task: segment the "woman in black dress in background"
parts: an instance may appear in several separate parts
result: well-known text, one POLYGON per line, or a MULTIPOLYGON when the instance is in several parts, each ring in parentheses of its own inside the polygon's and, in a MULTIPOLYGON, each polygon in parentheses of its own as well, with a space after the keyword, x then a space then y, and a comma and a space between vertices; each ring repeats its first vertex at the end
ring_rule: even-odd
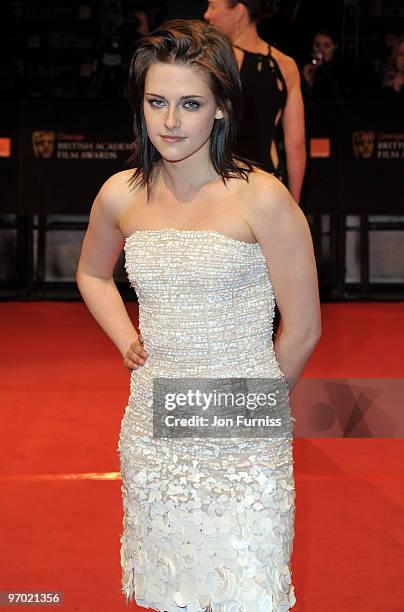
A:
POLYGON ((252 160, 284 182, 288 187, 295 200, 299 203, 306 161, 304 110, 301 92, 299 71, 294 60, 270 45, 258 35, 257 24, 272 12, 272 2, 265 0, 209 0, 207 10, 204 16, 207 21, 223 30, 232 42, 238 63, 243 90, 243 120, 239 126, 236 152, 241 155, 252 160), (284 147, 284 155, 280 146, 281 142, 284 147))

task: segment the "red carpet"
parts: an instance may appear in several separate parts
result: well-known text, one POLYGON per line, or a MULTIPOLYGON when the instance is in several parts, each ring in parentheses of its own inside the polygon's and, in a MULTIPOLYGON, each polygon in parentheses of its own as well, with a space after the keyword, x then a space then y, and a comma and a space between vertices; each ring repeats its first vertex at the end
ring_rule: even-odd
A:
MULTIPOLYGON (((81 303, 4 303, 0 304, 2 348, 1 355, 1 515, 0 591, 64 591, 63 611, 112 612, 128 609, 120 590, 119 537, 122 518, 118 455, 116 450, 121 420, 129 392, 129 373, 124 368, 119 354, 81 303)), ((292 567, 297 599, 296 612, 404 611, 404 586, 402 577, 404 564, 404 442, 399 439, 301 439, 295 441, 296 511, 296 532, 292 567)), ((310 377, 404 377, 404 305, 379 304, 328 304, 323 306, 323 337, 304 374, 310 377)), ((136 321, 136 304, 128 305, 136 321)), ((36 610, 50 610, 49 606, 34 606, 36 610)))

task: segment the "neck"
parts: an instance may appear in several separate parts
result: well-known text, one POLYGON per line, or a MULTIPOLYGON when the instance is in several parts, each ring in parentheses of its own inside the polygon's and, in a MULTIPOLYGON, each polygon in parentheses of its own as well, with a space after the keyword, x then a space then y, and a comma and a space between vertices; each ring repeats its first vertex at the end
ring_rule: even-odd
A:
POLYGON ((195 153, 189 157, 180 161, 172 162, 162 159, 160 163, 160 169, 158 181, 162 189, 167 190, 178 200, 182 202, 189 202, 195 197, 202 188, 218 178, 219 176, 215 170, 210 159, 209 146, 209 140, 203 151, 202 150, 195 153))
POLYGON ((252 51, 256 49, 261 46, 264 41, 259 37, 255 23, 250 22, 245 25, 240 27, 240 31, 235 33, 235 34, 231 39, 233 44, 252 51))

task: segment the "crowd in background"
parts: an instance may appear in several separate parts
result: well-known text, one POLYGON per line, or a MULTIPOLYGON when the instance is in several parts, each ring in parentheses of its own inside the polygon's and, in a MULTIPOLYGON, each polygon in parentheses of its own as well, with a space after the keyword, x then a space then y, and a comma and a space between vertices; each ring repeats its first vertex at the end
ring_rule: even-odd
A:
POLYGON ((363 81, 353 68, 351 63, 340 56, 338 39, 329 29, 319 29, 315 34, 312 44, 311 59, 302 67, 302 88, 306 98, 315 100, 332 99, 342 99, 353 96, 359 96, 363 88, 367 94, 379 95, 392 99, 402 99, 404 92, 403 88, 404 80, 404 36, 398 36, 390 52, 388 59, 381 67, 379 74, 368 74, 368 83, 363 87, 363 81))
MULTIPOLYGON (((39 0, 12 0, 9 4, 9 25, 0 42, 4 61, 0 65, 0 91, 3 98, 49 98, 96 97, 111 98, 124 97, 129 65, 136 41, 168 19, 181 18, 203 19, 210 0, 90 0, 86 2, 63 0, 47 7, 39 0)), ((404 12, 395 0, 326 0, 252 0, 259 8, 267 4, 269 16, 258 25, 261 38, 295 60, 302 76, 302 91, 306 101, 380 96, 390 99, 401 99, 403 95, 404 53, 404 12), (356 6, 360 14, 360 21, 355 21, 356 6)), ((213 0, 234 7, 235 0, 213 0)))
MULTIPOLYGON (((331 25, 325 19, 323 24, 317 22, 321 15, 316 18, 317 26, 313 32, 313 15, 310 13, 302 17, 300 25, 297 17, 289 16, 289 22, 283 17, 282 22, 275 9, 280 5, 272 1, 275 11, 273 17, 259 25, 261 36, 278 48, 294 58, 301 72, 302 91, 306 101, 319 101, 327 99, 339 101, 343 99, 380 96, 387 99, 403 99, 404 67, 404 35, 387 33, 376 57, 370 57, 366 52, 362 52, 358 62, 356 56, 358 51, 348 47, 342 53, 339 29, 341 16, 336 14, 329 18, 331 25)), ((165 2, 132 2, 131 18, 135 20, 136 26, 129 29, 123 15, 115 21, 114 37, 122 47, 122 63, 118 70, 121 86, 117 92, 105 84, 104 91, 107 96, 125 95, 124 81, 133 48, 139 37, 149 32, 167 19, 176 18, 203 18, 208 3, 198 0, 176 1, 165 2)), ((109 18, 109 31, 114 30, 114 25, 109 18)), ((101 14, 100 18, 108 21, 108 18, 101 14)), ((110 10, 110 4, 106 3, 106 10, 110 10)), ((281 6, 285 6, 289 3, 285 2, 281 6)), ((99 62, 102 66, 102 57, 99 62)))

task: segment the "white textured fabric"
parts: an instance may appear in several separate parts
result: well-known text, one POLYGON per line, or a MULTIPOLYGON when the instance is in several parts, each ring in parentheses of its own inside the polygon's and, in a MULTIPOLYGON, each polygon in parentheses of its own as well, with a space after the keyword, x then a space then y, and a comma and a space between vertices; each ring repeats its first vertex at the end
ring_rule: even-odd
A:
POLYGON ((165 612, 287 612, 296 602, 291 581, 290 560, 293 545, 295 500, 290 409, 290 435, 282 438, 165 439, 153 438, 152 407, 152 377, 282 377, 273 351, 272 330, 275 303, 265 258, 259 244, 239 241, 213 230, 136 230, 125 241, 126 271, 139 299, 139 326, 148 355, 145 365, 131 373, 130 397, 122 421, 118 447, 121 466, 124 519, 121 540, 122 590, 128 602, 135 600, 139 606, 165 612))

